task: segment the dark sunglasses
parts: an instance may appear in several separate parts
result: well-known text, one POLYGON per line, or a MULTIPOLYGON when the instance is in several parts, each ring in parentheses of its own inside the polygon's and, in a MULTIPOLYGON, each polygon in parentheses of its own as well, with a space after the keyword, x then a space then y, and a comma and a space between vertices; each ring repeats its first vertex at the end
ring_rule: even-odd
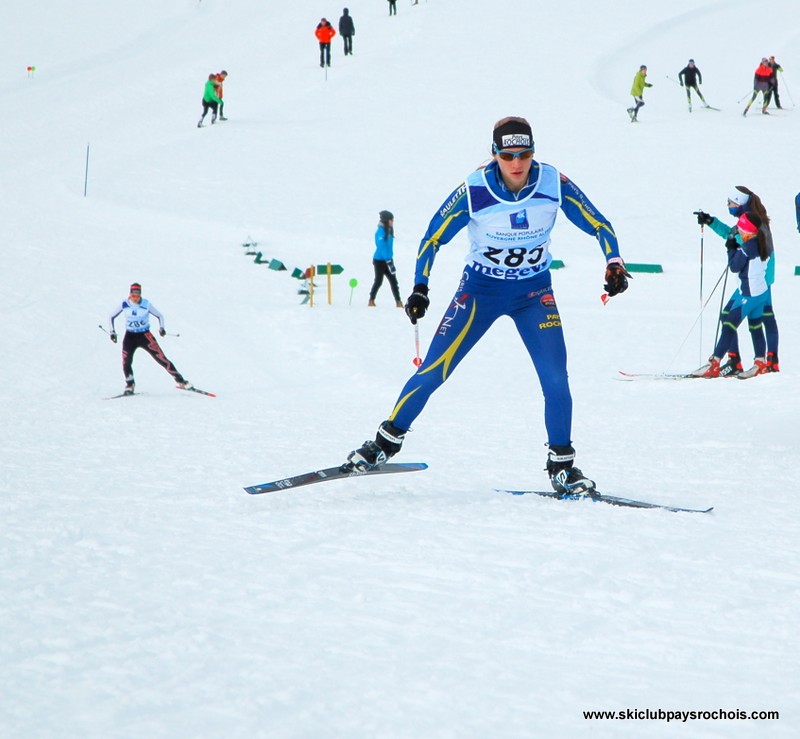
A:
POLYGON ((511 161, 518 158, 525 160, 531 159, 533 155, 534 151, 533 147, 522 149, 523 150, 513 152, 509 150, 498 149, 495 143, 493 146, 493 153, 500 157, 503 161, 511 161))

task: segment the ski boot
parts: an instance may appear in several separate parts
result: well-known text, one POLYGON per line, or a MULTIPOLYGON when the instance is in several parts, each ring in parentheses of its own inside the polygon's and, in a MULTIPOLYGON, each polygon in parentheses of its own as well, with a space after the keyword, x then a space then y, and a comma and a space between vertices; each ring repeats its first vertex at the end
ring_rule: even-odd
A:
POLYGON ((739 375, 743 370, 740 356, 736 353, 730 352, 728 354, 728 361, 720 367, 719 377, 734 377, 739 375))
POLYGON ((712 355, 706 364, 694 371, 690 373, 690 377, 704 378, 708 379, 720 377, 720 360, 712 355))
POLYGON ((190 390, 194 388, 191 383, 185 379, 182 375, 178 374, 174 379, 176 383, 176 388, 183 390, 190 390))
POLYGON ((365 472, 379 467, 400 451, 406 432, 396 427, 389 421, 384 421, 379 427, 374 441, 370 440, 365 441, 363 445, 349 454, 346 463, 341 466, 343 470, 355 470, 365 472))
POLYGON ((747 379, 770 372, 769 367, 766 357, 754 358, 754 365, 750 369, 740 373, 738 376, 739 379, 747 379))
POLYGON ((123 396, 127 396, 135 394, 135 383, 131 377, 126 382, 125 388, 123 392, 123 396))
POLYGON ((768 372, 779 372, 779 361, 777 357, 774 352, 768 352, 767 355, 768 372))
POLYGON ((551 445, 548 452, 546 467, 553 489, 562 497, 576 497, 588 495, 596 488, 595 482, 587 478, 580 469, 574 466, 575 450, 571 445, 565 446, 551 445))

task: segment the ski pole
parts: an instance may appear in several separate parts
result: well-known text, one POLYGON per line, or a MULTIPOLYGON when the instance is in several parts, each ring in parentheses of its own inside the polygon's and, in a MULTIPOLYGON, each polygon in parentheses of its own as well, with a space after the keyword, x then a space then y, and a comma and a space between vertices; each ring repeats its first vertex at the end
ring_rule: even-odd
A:
POLYGON ((692 332, 696 324, 701 318, 704 311, 711 299, 723 278, 727 278, 728 265, 726 264, 723 272, 706 300, 703 304, 701 310, 688 331, 686 336, 678 348, 668 366, 672 366, 692 332))
POLYGON ((665 75, 667 79, 668 79, 679 85, 680 86, 684 86, 677 80, 676 80, 668 75, 665 75))
MULTIPOLYGON (((701 311, 702 313, 703 301, 704 264, 704 223, 699 226, 701 231, 700 246, 700 301, 701 311)), ((702 361, 703 343, 703 326, 701 320, 699 335, 700 335, 699 348, 699 353, 700 361, 702 361)))
POLYGON ((420 355, 419 327, 417 323, 414 324, 415 346, 415 356, 412 362, 417 367, 421 366, 422 362, 422 359, 420 355))
POLYGON ((98 324, 98 328, 108 335, 110 335, 108 331, 100 324, 98 324))
POLYGON ((783 86, 790 99, 792 103, 793 109, 795 106, 795 104, 789 88, 785 80, 783 73, 781 73, 781 77, 783 81, 783 86))
POLYGON ((725 278, 723 284, 723 288, 721 292, 720 306, 715 334, 714 346, 716 347, 718 341, 721 328, 722 320, 722 315, 723 303, 725 296, 726 285, 727 285, 728 270, 726 267, 725 274, 725 278))
POLYGON ((739 104, 752 94, 752 91, 750 91, 747 93, 737 101, 737 104, 739 104))
POLYGON ((87 143, 86 156, 85 170, 84 193, 83 192, 85 198, 87 195, 88 182, 89 162, 90 145, 91 144, 87 143))

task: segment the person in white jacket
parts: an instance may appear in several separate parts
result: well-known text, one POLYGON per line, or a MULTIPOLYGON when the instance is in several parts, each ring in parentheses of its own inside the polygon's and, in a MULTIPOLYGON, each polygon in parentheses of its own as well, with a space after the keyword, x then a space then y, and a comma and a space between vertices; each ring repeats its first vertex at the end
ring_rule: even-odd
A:
POLYGON ((142 289, 140 283, 132 283, 129 296, 118 305, 109 317, 109 334, 112 342, 117 343, 117 335, 114 324, 115 319, 123 313, 126 325, 122 345, 122 364, 126 383, 124 393, 131 396, 135 390, 135 383, 132 365, 134 352, 141 347, 153 357, 155 361, 171 375, 179 388, 185 389, 190 385, 170 360, 166 356, 150 330, 150 315, 159 321, 159 336, 165 336, 164 317, 148 300, 142 298, 142 289))

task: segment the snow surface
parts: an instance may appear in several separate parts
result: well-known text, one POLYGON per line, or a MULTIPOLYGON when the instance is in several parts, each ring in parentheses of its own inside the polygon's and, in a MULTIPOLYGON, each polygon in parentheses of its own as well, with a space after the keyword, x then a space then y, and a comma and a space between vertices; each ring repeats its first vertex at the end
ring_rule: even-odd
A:
MULTIPOLYGON (((796 0, 775 0, 755 15, 749 0, 538 4, 525 0, 401 2, 393 19, 384 2, 349 1, 357 30, 352 57, 344 58, 338 37, 326 80, 312 30, 323 13, 336 24, 341 9, 326 3, 201 0, 41 2, 0 7, 5 93, 0 155, 3 168, 0 543, 0 734, 5 737, 577 737, 581 736, 786 737, 800 733, 797 446, 800 284, 793 198, 798 189, 798 112, 740 115, 759 57, 773 53, 784 66, 783 101, 800 94, 800 49, 796 0), (385 207, 396 213, 396 258, 403 295, 410 291, 417 242, 442 198, 487 156, 493 122, 511 113, 533 121, 538 157, 566 171, 613 222, 627 261, 664 264, 663 275, 636 275, 627 294, 601 305, 603 261, 595 242, 560 218, 553 250, 568 266, 553 275, 568 341, 579 465, 610 492, 680 505, 716 507, 713 515, 681 515, 504 495, 493 488, 546 487, 543 412, 538 382, 510 321, 499 322, 428 405, 398 460, 429 462, 425 473, 339 482, 276 495, 247 496, 242 486, 338 463, 385 418, 413 367, 413 330, 384 287, 373 310, 366 307, 376 213, 385 207), (772 216, 779 265, 774 300, 782 336, 782 373, 749 381, 621 382, 616 371, 691 371, 712 349, 725 255, 721 240, 706 232, 702 300, 697 207, 725 217, 726 196, 737 183, 760 193, 772 216), (143 354, 135 362, 140 398, 105 401, 123 388, 119 351, 97 327, 135 279, 168 320, 164 351, 195 384, 219 393, 215 399, 175 391, 167 375, 143 354), (330 261, 346 268, 334 281, 333 305, 301 306, 297 281, 243 256, 248 239, 291 269, 330 261), (776 710, 781 720, 587 721, 584 709, 776 710), (228 123, 196 130, 204 79, 225 67, 228 123), (686 112, 683 92, 672 80, 691 56, 703 70, 705 97, 722 110, 686 112), (652 81, 637 127, 627 123, 631 79, 643 62, 652 81)), ((440 254, 431 282, 432 314, 419 325, 425 345, 457 284, 466 244, 463 234, 440 254)))

